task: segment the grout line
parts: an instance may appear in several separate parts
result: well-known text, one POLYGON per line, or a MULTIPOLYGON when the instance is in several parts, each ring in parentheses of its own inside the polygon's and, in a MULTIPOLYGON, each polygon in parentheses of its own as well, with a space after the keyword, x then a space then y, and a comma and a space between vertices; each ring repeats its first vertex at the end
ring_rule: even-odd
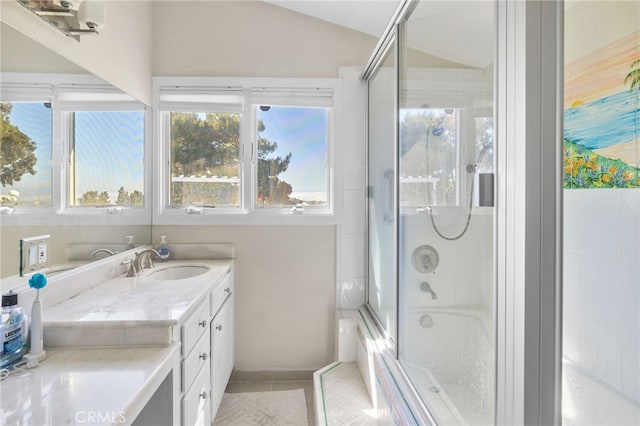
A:
POLYGON ((335 364, 335 365, 328 369, 319 373, 320 382, 320 386, 322 399, 322 406, 324 416, 324 420, 325 426, 328 426, 328 417, 326 401, 324 385, 324 380, 323 376, 334 369, 343 363, 339 362, 335 364))

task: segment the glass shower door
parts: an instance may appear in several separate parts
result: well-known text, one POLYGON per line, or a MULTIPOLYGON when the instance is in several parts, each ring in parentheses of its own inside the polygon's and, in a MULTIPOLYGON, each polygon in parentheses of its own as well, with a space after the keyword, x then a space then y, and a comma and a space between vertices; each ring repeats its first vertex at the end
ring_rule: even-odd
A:
POLYGON ((395 145, 396 71, 395 50, 393 42, 383 57, 381 65, 368 82, 368 220, 368 304, 381 325, 391 337, 395 337, 396 319, 396 289, 395 266, 396 253, 395 234, 396 225, 395 200, 395 145))
POLYGON ((405 372, 438 424, 494 424, 495 366, 494 356, 495 344, 495 304, 493 160, 494 1, 422 1, 401 28, 400 36, 399 155, 399 205, 398 232, 399 322, 398 357, 405 372))

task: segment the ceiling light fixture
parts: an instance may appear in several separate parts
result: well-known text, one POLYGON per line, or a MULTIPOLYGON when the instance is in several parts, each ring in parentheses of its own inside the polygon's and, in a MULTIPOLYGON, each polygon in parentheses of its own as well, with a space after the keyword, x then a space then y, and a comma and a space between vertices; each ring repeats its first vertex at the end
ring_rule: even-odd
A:
POLYGON ((99 34, 97 30, 105 27, 105 10, 103 5, 89 0, 16 0, 20 4, 52 26, 71 38, 80 41, 80 36, 87 34, 99 34))

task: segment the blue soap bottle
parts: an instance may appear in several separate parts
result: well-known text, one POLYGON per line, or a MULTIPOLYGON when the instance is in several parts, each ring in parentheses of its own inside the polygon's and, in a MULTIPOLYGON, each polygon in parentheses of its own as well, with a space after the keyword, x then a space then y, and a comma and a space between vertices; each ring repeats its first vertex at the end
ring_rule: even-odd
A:
POLYGON ((161 241, 158 245, 156 249, 158 251, 159 255, 159 261, 167 261, 170 255, 170 252, 169 247, 166 241, 166 236, 161 236, 161 241))

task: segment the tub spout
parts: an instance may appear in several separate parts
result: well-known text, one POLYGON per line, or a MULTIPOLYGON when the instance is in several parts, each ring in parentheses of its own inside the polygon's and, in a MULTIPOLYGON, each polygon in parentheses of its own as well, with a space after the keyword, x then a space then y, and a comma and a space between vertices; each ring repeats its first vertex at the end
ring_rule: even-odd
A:
POLYGON ((422 292, 429 293, 431 296, 432 300, 436 300, 438 299, 437 295, 433 289, 431 287, 429 283, 425 281, 420 284, 420 289, 422 292))

